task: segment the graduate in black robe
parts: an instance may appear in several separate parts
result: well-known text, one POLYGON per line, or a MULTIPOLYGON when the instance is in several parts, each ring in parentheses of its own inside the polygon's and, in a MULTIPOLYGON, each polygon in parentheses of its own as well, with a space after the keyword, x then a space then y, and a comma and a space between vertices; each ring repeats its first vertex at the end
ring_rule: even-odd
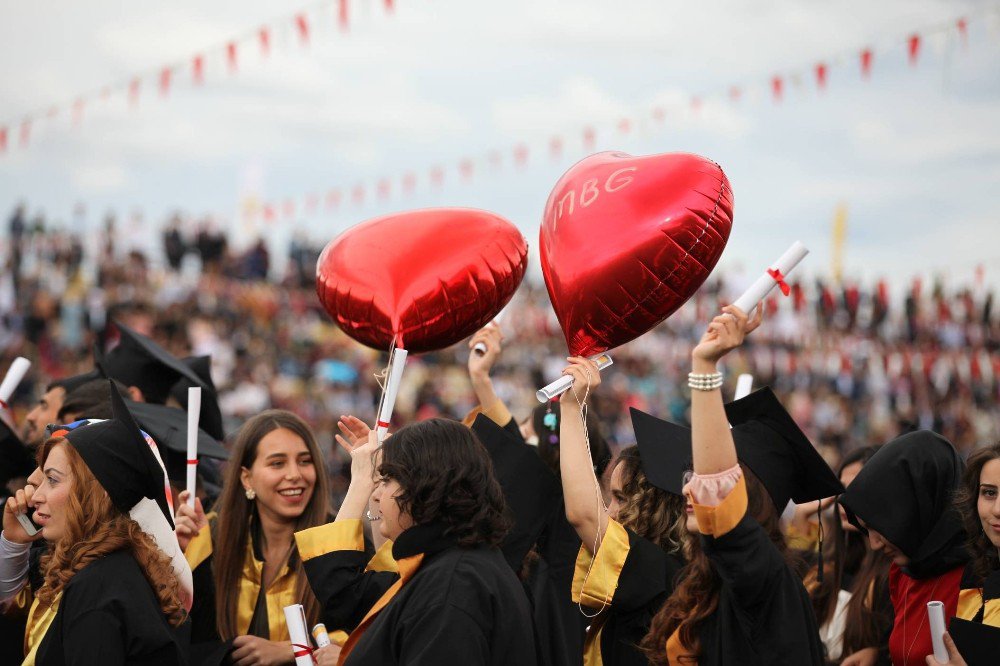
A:
POLYGON ((87 563, 57 590, 49 587, 55 581, 51 569, 43 571, 45 584, 36 596, 30 649, 25 663, 41 666, 69 664, 132 664, 173 665, 186 663, 186 627, 182 626, 185 614, 179 594, 180 586, 173 569, 162 565, 146 570, 139 560, 161 555, 156 540, 173 537, 171 513, 165 490, 166 473, 116 391, 109 384, 114 418, 100 422, 83 422, 59 427, 44 446, 43 482, 34 495, 35 520, 43 525, 43 536, 55 545, 51 567, 80 556, 87 563), (108 512, 100 523, 74 525, 75 515, 69 508, 67 493, 81 493, 77 501, 93 508, 94 494, 104 490, 111 501, 105 510, 98 499, 96 510, 108 512), (123 545, 95 557, 87 530, 103 529, 106 539, 125 539, 123 545), (130 536, 124 517, 132 518, 144 530, 140 537, 130 536), (156 595, 150 577, 167 592, 156 595))
POLYGON ((311 587, 333 625, 352 631, 342 648, 340 662, 349 666, 406 664, 535 665, 536 659, 530 610, 524 591, 498 546, 507 530, 504 500, 487 453, 468 428, 456 422, 435 419, 401 428, 379 448, 373 432, 368 442, 352 449, 352 477, 349 491, 334 523, 296 533, 296 541, 311 587), (399 572, 368 570, 360 522, 370 499, 377 505, 373 517, 380 533, 392 541, 392 553, 399 572), (374 469, 372 457, 380 456, 374 469), (376 468, 379 482, 373 481, 376 468))
MULTIPOLYGON (((640 644, 652 664, 750 665, 781 664, 800 666, 823 664, 822 649, 809 597, 788 559, 777 519, 790 498, 803 502, 837 494, 843 490, 838 480, 769 390, 758 391, 724 409, 720 393, 721 377, 714 371, 717 360, 740 343, 749 326, 746 314, 726 307, 727 314, 716 318, 693 353, 694 372, 706 377, 692 377, 692 431, 664 422, 661 438, 669 459, 693 462, 689 481, 681 465, 647 465, 647 474, 666 474, 657 482, 679 484, 689 502, 688 529, 701 535, 691 543, 692 559, 678 575, 676 589, 651 622, 650 631, 640 644)), ((578 358, 569 369, 577 386, 599 383, 596 366, 589 360, 578 358)))

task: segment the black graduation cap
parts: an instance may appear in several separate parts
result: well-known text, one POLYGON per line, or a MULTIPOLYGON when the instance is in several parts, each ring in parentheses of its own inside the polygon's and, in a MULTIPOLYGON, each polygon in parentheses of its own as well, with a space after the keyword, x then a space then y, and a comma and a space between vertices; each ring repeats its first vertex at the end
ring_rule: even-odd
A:
POLYGON ((10 426, 6 419, 0 417, 0 484, 4 485, 12 479, 29 476, 36 467, 36 462, 28 449, 10 426))
POLYGON ((187 377, 183 377, 171 388, 170 395, 186 410, 188 406, 188 388, 198 386, 202 387, 199 427, 217 440, 224 440, 225 436, 223 419, 218 401, 216 389, 211 377, 210 367, 211 359, 210 355, 182 358, 182 363, 192 370, 200 379, 199 383, 192 382, 187 377))
MULTIPOLYGON (((725 410, 730 423, 738 458, 761 480, 780 514, 791 499, 798 503, 813 501, 840 494, 845 490, 840 481, 782 405, 770 388, 765 387, 725 406, 725 410)), ((644 470, 652 484, 679 495, 683 472, 691 467, 691 429, 666 422, 633 409, 633 423, 644 470)))
POLYGON ((956 617, 950 619, 948 630, 966 664, 970 666, 995 666, 1000 649, 1000 629, 983 623, 966 620, 956 617))
POLYGON ((62 387, 67 395, 76 389, 93 380, 102 378, 100 373, 95 369, 85 373, 76 375, 53 381, 49 384, 49 388, 62 387))
POLYGON ((202 381, 193 370, 149 338, 136 332, 119 322, 113 322, 120 332, 120 342, 116 347, 104 355, 103 364, 109 377, 123 382, 127 386, 136 386, 141 390, 146 401, 151 403, 162 404, 166 402, 171 388, 182 376, 194 385, 205 387, 202 381))
MULTIPOLYGON (((127 406, 144 431, 148 433, 157 444, 173 451, 181 453, 186 457, 187 451, 187 413, 183 410, 168 406, 128 401, 127 406)), ((198 436, 198 455, 224 460, 229 458, 229 452, 211 435, 199 427, 198 436)))
POLYGON ((126 514, 145 497, 156 501, 172 528, 174 524, 165 491, 164 471, 114 385, 109 380, 109 388, 113 415, 111 419, 90 423, 70 430, 58 428, 51 434, 63 437, 72 444, 119 510, 126 514))

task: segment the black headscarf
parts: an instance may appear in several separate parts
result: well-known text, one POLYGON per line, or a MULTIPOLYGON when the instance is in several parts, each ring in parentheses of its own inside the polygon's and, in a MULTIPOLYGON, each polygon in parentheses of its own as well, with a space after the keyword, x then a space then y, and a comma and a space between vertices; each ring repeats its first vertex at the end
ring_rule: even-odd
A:
POLYGON ((913 578, 926 578, 939 575, 967 561, 969 557, 964 548, 965 534, 960 516, 952 503, 953 494, 959 485, 965 465, 952 445, 943 437, 930 431, 917 431, 900 436, 884 446, 868 461, 840 499, 851 523, 865 532, 858 521, 859 517, 911 560, 903 570, 913 578))

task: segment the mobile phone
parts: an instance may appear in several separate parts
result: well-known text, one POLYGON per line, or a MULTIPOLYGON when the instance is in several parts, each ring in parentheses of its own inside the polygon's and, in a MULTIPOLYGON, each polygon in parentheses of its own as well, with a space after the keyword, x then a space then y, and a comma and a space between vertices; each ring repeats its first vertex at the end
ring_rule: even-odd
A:
POLYGON ((41 527, 34 523, 27 514, 17 514, 16 517, 27 534, 32 537, 38 534, 41 529, 41 527))

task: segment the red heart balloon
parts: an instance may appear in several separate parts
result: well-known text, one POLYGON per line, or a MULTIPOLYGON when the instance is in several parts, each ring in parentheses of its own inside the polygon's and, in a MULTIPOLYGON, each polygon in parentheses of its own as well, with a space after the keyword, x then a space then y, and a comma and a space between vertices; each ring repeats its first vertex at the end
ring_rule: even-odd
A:
POLYGON ((325 309, 346 334, 365 345, 387 351, 395 338, 396 345, 413 353, 441 349, 467 337, 490 321, 508 302, 522 280, 527 265, 527 244, 518 228, 494 213, 472 209, 450 208, 402 212, 362 222, 336 237, 324 249, 317 263, 317 294, 325 309))
POLYGON ((720 257, 730 234, 733 212, 733 196, 728 180, 719 165, 698 155, 677 153, 638 157, 616 152, 603 152, 583 159, 563 175, 549 195, 540 232, 540 258, 547 290, 572 354, 587 356, 620 346, 651 329, 679 308, 704 282, 720 257))

